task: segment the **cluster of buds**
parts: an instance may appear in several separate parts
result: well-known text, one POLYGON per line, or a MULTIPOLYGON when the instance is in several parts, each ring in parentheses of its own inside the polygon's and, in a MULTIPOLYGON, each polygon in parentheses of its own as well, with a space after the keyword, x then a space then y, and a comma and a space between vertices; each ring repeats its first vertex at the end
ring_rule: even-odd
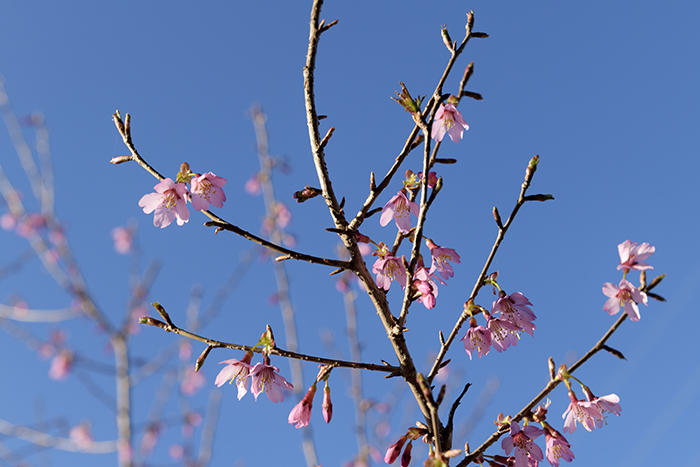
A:
POLYGON ((326 423, 330 423, 333 412, 333 405, 330 396, 330 389, 328 381, 332 367, 325 365, 321 365, 317 378, 313 385, 309 388, 306 394, 298 404, 293 408, 288 417, 288 422, 298 429, 306 426, 310 423, 310 419, 313 401, 316 391, 316 386, 319 381, 324 381, 325 385, 322 406, 323 417, 326 423))

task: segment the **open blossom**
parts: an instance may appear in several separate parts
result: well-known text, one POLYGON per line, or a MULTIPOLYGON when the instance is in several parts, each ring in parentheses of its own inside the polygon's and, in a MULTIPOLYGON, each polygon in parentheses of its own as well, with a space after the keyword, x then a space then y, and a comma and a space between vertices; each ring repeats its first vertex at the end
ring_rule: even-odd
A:
POLYGON ((288 422, 298 429, 309 425, 310 418, 314 396, 316 392, 316 382, 309 389, 301 401, 293 408, 288 417, 288 422))
POLYGON ((655 247, 646 242, 639 245, 628 240, 626 241, 618 245, 618 250, 620 257, 620 263, 617 267, 617 269, 624 269, 625 274, 631 269, 639 270, 652 269, 654 268, 643 261, 655 252, 655 247))
POLYGON ((468 130, 469 127, 453 103, 447 103, 441 105, 437 112, 432 126, 431 137, 439 143, 444 137, 447 132, 453 142, 458 142, 462 139, 464 130, 468 130))
POLYGON ((622 409, 619 403, 620 399, 616 394, 612 394, 601 397, 595 397, 588 387, 584 386, 583 389, 587 399, 591 405, 597 408, 601 415, 601 418, 596 420, 596 424, 597 428, 601 428, 605 422, 606 413, 612 413, 618 416, 620 415, 622 409))
POLYGON ((279 374, 279 370, 268 363, 258 363, 251 369, 250 374, 252 381, 252 392, 256 400, 260 393, 264 391, 272 402, 280 402, 284 400, 284 395, 282 389, 293 390, 292 384, 279 374))
POLYGON ((567 462, 571 462, 574 458, 574 455, 570 448, 570 445, 564 436, 547 424, 545 424, 545 431, 546 449, 545 454, 549 463, 555 467, 559 466, 560 458, 567 462))
POLYGON ((472 351, 478 351, 478 356, 481 357, 488 354, 491 346, 491 335, 490 331, 482 326, 478 325, 475 318, 471 317, 470 320, 470 328, 461 340, 464 341, 465 350, 470 357, 471 360, 472 356, 472 351))
POLYGON ((189 212, 186 206, 186 200, 187 188, 185 184, 181 182, 175 183, 171 178, 166 178, 154 186, 156 193, 145 194, 139 201, 139 206, 142 207, 145 213, 149 214, 155 210, 154 219, 154 226, 164 228, 168 226, 176 217, 178 225, 182 225, 189 221, 189 212))
POLYGON ((543 460, 543 454, 541 448, 532 441, 544 433, 542 429, 529 425, 521 430, 517 422, 511 422, 510 429, 510 436, 503 439, 502 446, 508 456, 515 449, 514 455, 515 459, 515 467, 528 467, 531 458, 536 461, 534 465, 543 460))
POLYGON ((504 351, 511 346, 517 346, 518 340, 518 334, 521 329, 507 319, 495 318, 489 315, 487 327, 491 334, 491 341, 493 348, 499 352, 499 353, 504 351))
POLYGON ((617 314, 622 308, 632 321, 639 321, 640 317, 639 309, 637 303, 642 303, 647 305, 647 295, 637 289, 625 278, 620 281, 619 287, 609 282, 605 283, 602 290, 605 295, 609 297, 603 308, 608 314, 613 315, 617 314))
POLYGON ((449 262, 452 261, 458 263, 462 262, 461 261, 460 257, 454 249, 437 246, 432 240, 426 238, 426 244, 430 250, 432 258, 432 262, 430 270, 430 274, 434 274, 436 270, 443 279, 447 280, 454 276, 454 271, 449 262))
POLYGON ((238 388, 238 398, 239 400, 247 393, 249 381, 248 377, 252 368, 250 364, 253 354, 251 351, 247 352, 242 360, 231 359, 220 362, 220 364, 226 363, 228 365, 222 369, 217 376, 215 382, 216 386, 220 387, 228 381, 236 380, 236 385, 238 388))
POLYGON ((597 420, 602 419, 602 415, 596 406, 587 401, 578 400, 573 391, 569 391, 570 403, 567 409, 561 417, 565 419, 563 431, 566 433, 573 433, 576 429, 576 422, 581 423, 587 431, 591 431, 596 428, 597 420))
POLYGON ((190 180, 190 195, 193 208, 197 210, 204 211, 209 209, 210 204, 218 208, 223 207, 223 203, 227 199, 222 187, 226 184, 227 180, 212 173, 213 172, 197 175, 190 180))
POLYGON ((397 280, 403 289, 406 284, 406 271, 401 258, 387 255, 388 256, 378 258, 373 265, 372 271, 376 274, 376 281, 378 286, 383 289, 388 291, 392 280, 397 280))
POLYGON ((501 291, 497 300, 493 302, 491 314, 495 314, 496 312, 500 312, 500 317, 511 322, 524 331, 534 337, 533 331, 536 327, 532 322, 537 318, 528 305, 532 306, 528 299, 520 292, 516 292, 508 295, 503 291, 501 291))
POLYGON ((114 243, 114 247, 117 252, 121 254, 127 254, 131 251, 133 243, 133 232, 132 228, 120 226, 113 229, 111 233, 114 243))
POLYGON ((401 233, 409 233, 411 226, 410 213, 418 217, 420 209, 418 204, 408 199, 404 190, 401 190, 384 206, 380 220, 380 225, 385 226, 389 223, 391 219, 395 219, 396 225, 401 233))

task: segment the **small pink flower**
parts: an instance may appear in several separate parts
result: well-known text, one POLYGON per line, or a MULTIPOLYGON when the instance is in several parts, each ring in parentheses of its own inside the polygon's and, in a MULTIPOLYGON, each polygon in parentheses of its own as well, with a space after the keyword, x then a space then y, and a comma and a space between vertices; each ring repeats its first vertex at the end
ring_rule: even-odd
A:
POLYGON ((252 381, 252 392, 256 399, 264 391, 272 402, 276 403, 284 400, 284 395, 282 389, 293 390, 292 384, 286 381, 286 379, 279 374, 279 370, 275 367, 269 364, 269 358, 265 357, 266 363, 258 363, 251 369, 250 374, 252 381))
POLYGON ((492 347, 500 353, 504 351, 511 346, 517 346, 520 328, 507 319, 495 318, 489 315, 487 327, 491 334, 492 347))
POLYGON ((121 254, 127 254, 131 251, 133 242, 133 232, 131 228, 125 227, 120 226, 113 229, 111 233, 114 242, 114 246, 116 251, 121 254))
POLYGON ((511 322, 527 333, 534 337, 533 331, 536 327, 532 322, 537 318, 528 306, 532 306, 528 299, 521 293, 517 292, 507 295, 504 291, 500 291, 498 299, 493 302, 491 314, 495 314, 496 312, 500 312, 500 317, 511 322))
POLYGON ((624 269, 625 274, 631 269, 639 270, 654 269, 650 265, 642 261, 652 255, 655 251, 655 247, 650 245, 649 243, 643 243, 640 245, 633 243, 629 239, 618 245, 618 250, 620 257, 620 263, 617 267, 617 269, 624 269))
POLYGON ((385 464, 391 464, 397 460, 405 443, 407 439, 407 435, 404 435, 395 443, 389 447, 384 457, 385 464))
MULTIPOLYGON (((434 188, 438 180, 438 178, 436 172, 429 172, 428 179, 428 187, 430 188, 434 188)), ((423 172, 418 173, 418 179, 422 181, 423 177, 423 172)))
POLYGON ((468 130, 469 127, 453 103, 447 103, 441 105, 436 114, 433 123, 431 133, 431 137, 440 143, 444 137, 447 132, 453 142, 458 142, 462 139, 464 130, 468 130))
POLYGON ((573 433, 576 429, 576 422, 581 423, 587 431, 591 431, 596 428, 597 420, 602 419, 600 412, 594 405, 587 401, 578 400, 573 391, 569 391, 570 403, 567 409, 562 416, 565 421, 563 431, 566 433, 573 433))
POLYGON ((622 279, 618 287, 613 284, 608 282, 604 284, 603 293, 610 298, 606 302, 603 308, 608 314, 613 315, 617 314, 622 308, 632 321, 639 321, 640 317, 639 309, 637 303, 643 303, 646 307, 647 303, 647 294, 638 290, 626 279, 622 279))
POLYGON ((330 388, 327 382, 326 383, 324 390, 323 400, 322 407, 323 416, 326 423, 330 423, 332 417, 333 411, 333 405, 331 401, 330 392, 330 388))
POLYGON ((437 283, 433 280, 434 278, 427 268, 423 267, 418 267, 414 276, 414 285, 422 295, 416 300, 424 304, 427 309, 431 309, 435 306, 438 293, 437 283))
POLYGON ((445 281, 454 276, 454 271, 452 267, 449 263, 451 261, 458 263, 462 262, 461 261, 460 257, 454 249, 441 247, 437 245, 430 239, 426 239, 426 244, 430 250, 432 258, 432 264, 430 270, 431 274, 434 274, 437 270, 445 281))
POLYGON ((288 422, 298 429, 309 425, 313 401, 316 390, 316 382, 309 389, 304 397, 291 411, 288 417, 288 422))
POLYGON ((543 434, 543 430, 530 425, 521 430, 517 422, 511 422, 510 429, 510 436, 503 439, 502 446, 508 456, 515 449, 514 455, 515 459, 515 467, 528 467, 531 458, 536 461, 534 465, 543 460, 543 454, 540 447, 532 441, 543 434))
POLYGON ((204 211, 209 210, 210 204, 218 208, 223 207, 223 203, 227 199, 222 187, 226 184, 227 180, 212 173, 213 172, 197 175, 190 180, 190 195, 193 208, 197 210, 204 211))
POLYGON ((253 356, 253 352, 247 351, 242 360, 231 359, 220 362, 220 364, 225 363, 229 364, 220 371, 216 378, 215 383, 217 387, 221 387, 226 382, 236 380, 236 385, 238 388, 238 398, 239 400, 247 393, 249 380, 248 378, 252 367, 250 364, 253 356))
POLYGON ((406 271, 401 258, 387 255, 387 256, 378 258, 373 265, 372 271, 376 274, 376 281, 378 286, 383 289, 388 291, 392 280, 397 280, 400 284, 402 288, 405 288, 407 276, 406 275, 406 271))
POLYGON ((620 415, 622 409, 619 403, 620 399, 616 394, 612 394, 601 397, 595 397, 588 387, 584 386, 583 390, 586 397, 592 406, 596 407, 601 414, 601 418, 596 420, 596 424, 597 428, 601 428, 605 422, 606 414, 608 413, 612 413, 618 416, 620 415))
POLYGON ((571 462, 574 458, 574 455, 570 448, 570 445, 563 435, 546 424, 545 423, 546 456, 548 461, 552 466, 557 467, 559 466, 560 458, 567 462, 571 462))
POLYGON ((244 184, 244 188, 246 192, 252 195, 258 195, 262 192, 262 188, 260 180, 260 174, 256 173, 244 184))
POLYGON ((391 198, 389 202, 384 206, 380 220, 380 225, 385 226, 389 223, 391 219, 395 219, 395 222, 400 232, 404 234, 410 232, 411 226, 410 213, 418 217, 420 209, 417 203, 409 200, 406 195, 405 190, 402 189, 398 194, 391 198))
POLYGON ((478 325, 475 318, 472 317, 469 319, 470 323, 470 328, 461 340, 464 341, 465 350, 472 360, 472 351, 477 350, 479 358, 488 354, 491 346, 491 332, 482 326, 478 325))
POLYGON ((185 375, 181 383, 180 387, 183 394, 187 396, 193 396, 200 388, 204 386, 206 380, 202 372, 196 372, 194 368, 190 366, 188 366, 185 371, 185 375))
POLYGON ((139 202, 139 206, 143 208, 144 212, 148 215, 155 210, 154 219, 154 226, 164 228, 168 226, 176 218, 179 226, 189 221, 189 212, 186 206, 186 200, 187 188, 185 184, 181 182, 175 183, 171 178, 166 178, 155 186, 156 193, 152 193, 144 195, 139 202))

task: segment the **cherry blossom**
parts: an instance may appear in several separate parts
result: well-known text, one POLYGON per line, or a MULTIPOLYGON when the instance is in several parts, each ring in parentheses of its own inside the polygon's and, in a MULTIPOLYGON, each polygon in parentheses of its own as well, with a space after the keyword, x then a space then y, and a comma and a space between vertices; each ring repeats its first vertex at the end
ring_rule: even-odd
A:
POLYGON ((653 269, 653 267, 643 261, 655 252, 655 247, 646 242, 639 245, 628 240, 618 245, 618 250, 620 258, 620 263, 617 267, 618 270, 623 269, 625 274, 631 269, 640 270, 653 269))
POLYGON ((605 295, 609 297, 602 309, 612 315, 617 314, 622 308, 632 321, 639 321, 640 317, 639 309, 637 304, 642 303, 647 307, 647 295, 634 287, 635 286, 625 279, 620 280, 619 287, 609 282, 605 283, 602 290, 605 295))
POLYGON ((402 288, 405 288, 407 276, 406 277, 406 272, 402 259, 388 254, 387 250, 383 248, 378 253, 380 257, 375 262, 373 265, 372 270, 376 275, 376 281, 378 286, 383 289, 388 291, 392 280, 397 280, 400 284, 402 288))
POLYGON ((518 335, 520 328, 507 319, 495 318, 489 314, 487 327, 491 334, 491 341, 493 348, 499 352, 499 353, 504 351, 511 346, 517 346, 518 340, 518 335))
POLYGON ((404 189, 402 189, 384 206, 380 220, 380 225, 385 226, 389 223, 391 219, 395 219, 395 222, 400 232, 405 234, 409 232, 411 228, 410 213, 418 217, 420 209, 417 203, 409 200, 404 189))
POLYGON ((228 365, 221 370, 217 376, 215 382, 216 386, 220 387, 226 382, 236 380, 236 385, 238 388, 238 398, 239 400, 247 393, 249 381, 248 377, 252 367, 250 364, 253 356, 253 352, 248 351, 245 355, 242 360, 231 359, 220 362, 220 364, 226 363, 228 365))
POLYGON ((477 350, 479 358, 488 354, 491 346, 491 335, 490 331, 482 326, 478 325, 475 318, 471 317, 470 320, 470 328, 461 340, 464 341, 465 350, 472 360, 472 351, 477 350))
POLYGON ((428 309, 434 308, 438 292, 437 283, 433 280, 434 276, 424 267, 418 267, 414 276, 414 285, 422 295, 416 299, 420 302, 428 309))
POLYGON ((310 418, 314 396, 316 392, 316 382, 309 389, 306 394, 302 399, 291 411, 288 417, 288 422, 298 429, 309 425, 310 418))
POLYGON ((500 312, 500 317, 511 322, 524 331, 534 337, 534 332, 535 326, 532 322, 537 318, 528 306, 532 306, 528 299, 521 293, 517 292, 507 295, 504 291, 500 291, 498 299, 493 302, 491 314, 495 314, 496 312, 500 312))
POLYGON ((168 226, 176 218, 179 226, 189 221, 189 212, 186 206, 186 200, 187 188, 185 184, 181 182, 175 183, 171 178, 166 178, 154 187, 156 193, 145 194, 139 201, 139 205, 147 215, 154 211, 154 226, 164 228, 168 226))
POLYGON ((276 403, 284 400, 284 395, 282 389, 292 390, 293 386, 284 377, 279 374, 279 370, 275 367, 269 364, 269 360, 266 356, 266 363, 258 363, 251 369, 250 374, 252 381, 252 392, 256 399, 264 391, 272 402, 276 403))
POLYGON ((532 441, 544 433, 542 429, 529 425, 521 430, 520 426, 516 422, 512 421, 510 427, 510 436, 503 439, 502 446, 508 456, 515 449, 514 455, 515 459, 515 467, 527 467, 531 458, 535 460, 535 466, 538 462, 543 460, 543 454, 541 448, 532 441))
POLYGON ((606 413, 612 413, 619 416, 622 409, 619 403, 620 399, 616 394, 610 394, 606 396, 599 397, 595 397, 588 387, 584 385, 583 391, 591 405, 596 407, 601 414, 601 418, 596 420, 596 424, 597 428, 601 428, 605 422, 606 413))
POLYGON ((464 130, 468 130, 469 127, 453 103, 447 103, 441 105, 436 114, 433 123, 431 133, 431 137, 440 143, 444 137, 447 132, 453 142, 458 142, 462 139, 464 130))
POLYGON ((564 436, 547 424, 544 425, 545 431, 546 449, 545 454, 549 463, 555 467, 559 466, 560 458, 567 462, 571 462, 574 458, 574 455, 570 448, 570 445, 564 436))
POLYGON ((576 422, 581 423, 587 431, 591 431, 596 428, 597 420, 602 419, 602 415, 596 406, 587 401, 578 400, 574 392, 570 390, 569 392, 570 402, 569 406, 562 416, 565 421, 563 431, 566 433, 573 433, 576 429, 576 422))
POLYGON ((133 241, 133 232, 131 228, 121 226, 114 228, 111 232, 112 238, 114 242, 114 247, 116 251, 120 254, 127 254, 131 252, 133 241))
POLYGON ((202 211, 209 210, 210 204, 218 208, 223 207, 223 203, 227 199, 222 187, 226 184, 227 180, 208 171, 208 173, 195 175, 190 181, 190 196, 192 205, 194 209, 202 211))
POLYGON ((430 250, 432 258, 432 265, 431 263, 430 273, 434 274, 436 270, 445 281, 454 276, 454 271, 452 267, 449 263, 451 261, 458 263, 462 262, 461 261, 460 257, 454 249, 437 246, 431 239, 426 238, 426 244, 430 250))

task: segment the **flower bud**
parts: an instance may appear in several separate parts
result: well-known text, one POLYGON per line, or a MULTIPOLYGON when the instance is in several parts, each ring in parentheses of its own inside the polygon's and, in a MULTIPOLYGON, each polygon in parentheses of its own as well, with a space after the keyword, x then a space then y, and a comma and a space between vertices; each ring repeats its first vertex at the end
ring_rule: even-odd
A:
POLYGON ((332 417, 333 411, 333 405, 331 401, 330 394, 330 387, 326 381, 326 385, 324 389, 324 393, 322 407, 323 416, 326 423, 330 423, 332 417))

